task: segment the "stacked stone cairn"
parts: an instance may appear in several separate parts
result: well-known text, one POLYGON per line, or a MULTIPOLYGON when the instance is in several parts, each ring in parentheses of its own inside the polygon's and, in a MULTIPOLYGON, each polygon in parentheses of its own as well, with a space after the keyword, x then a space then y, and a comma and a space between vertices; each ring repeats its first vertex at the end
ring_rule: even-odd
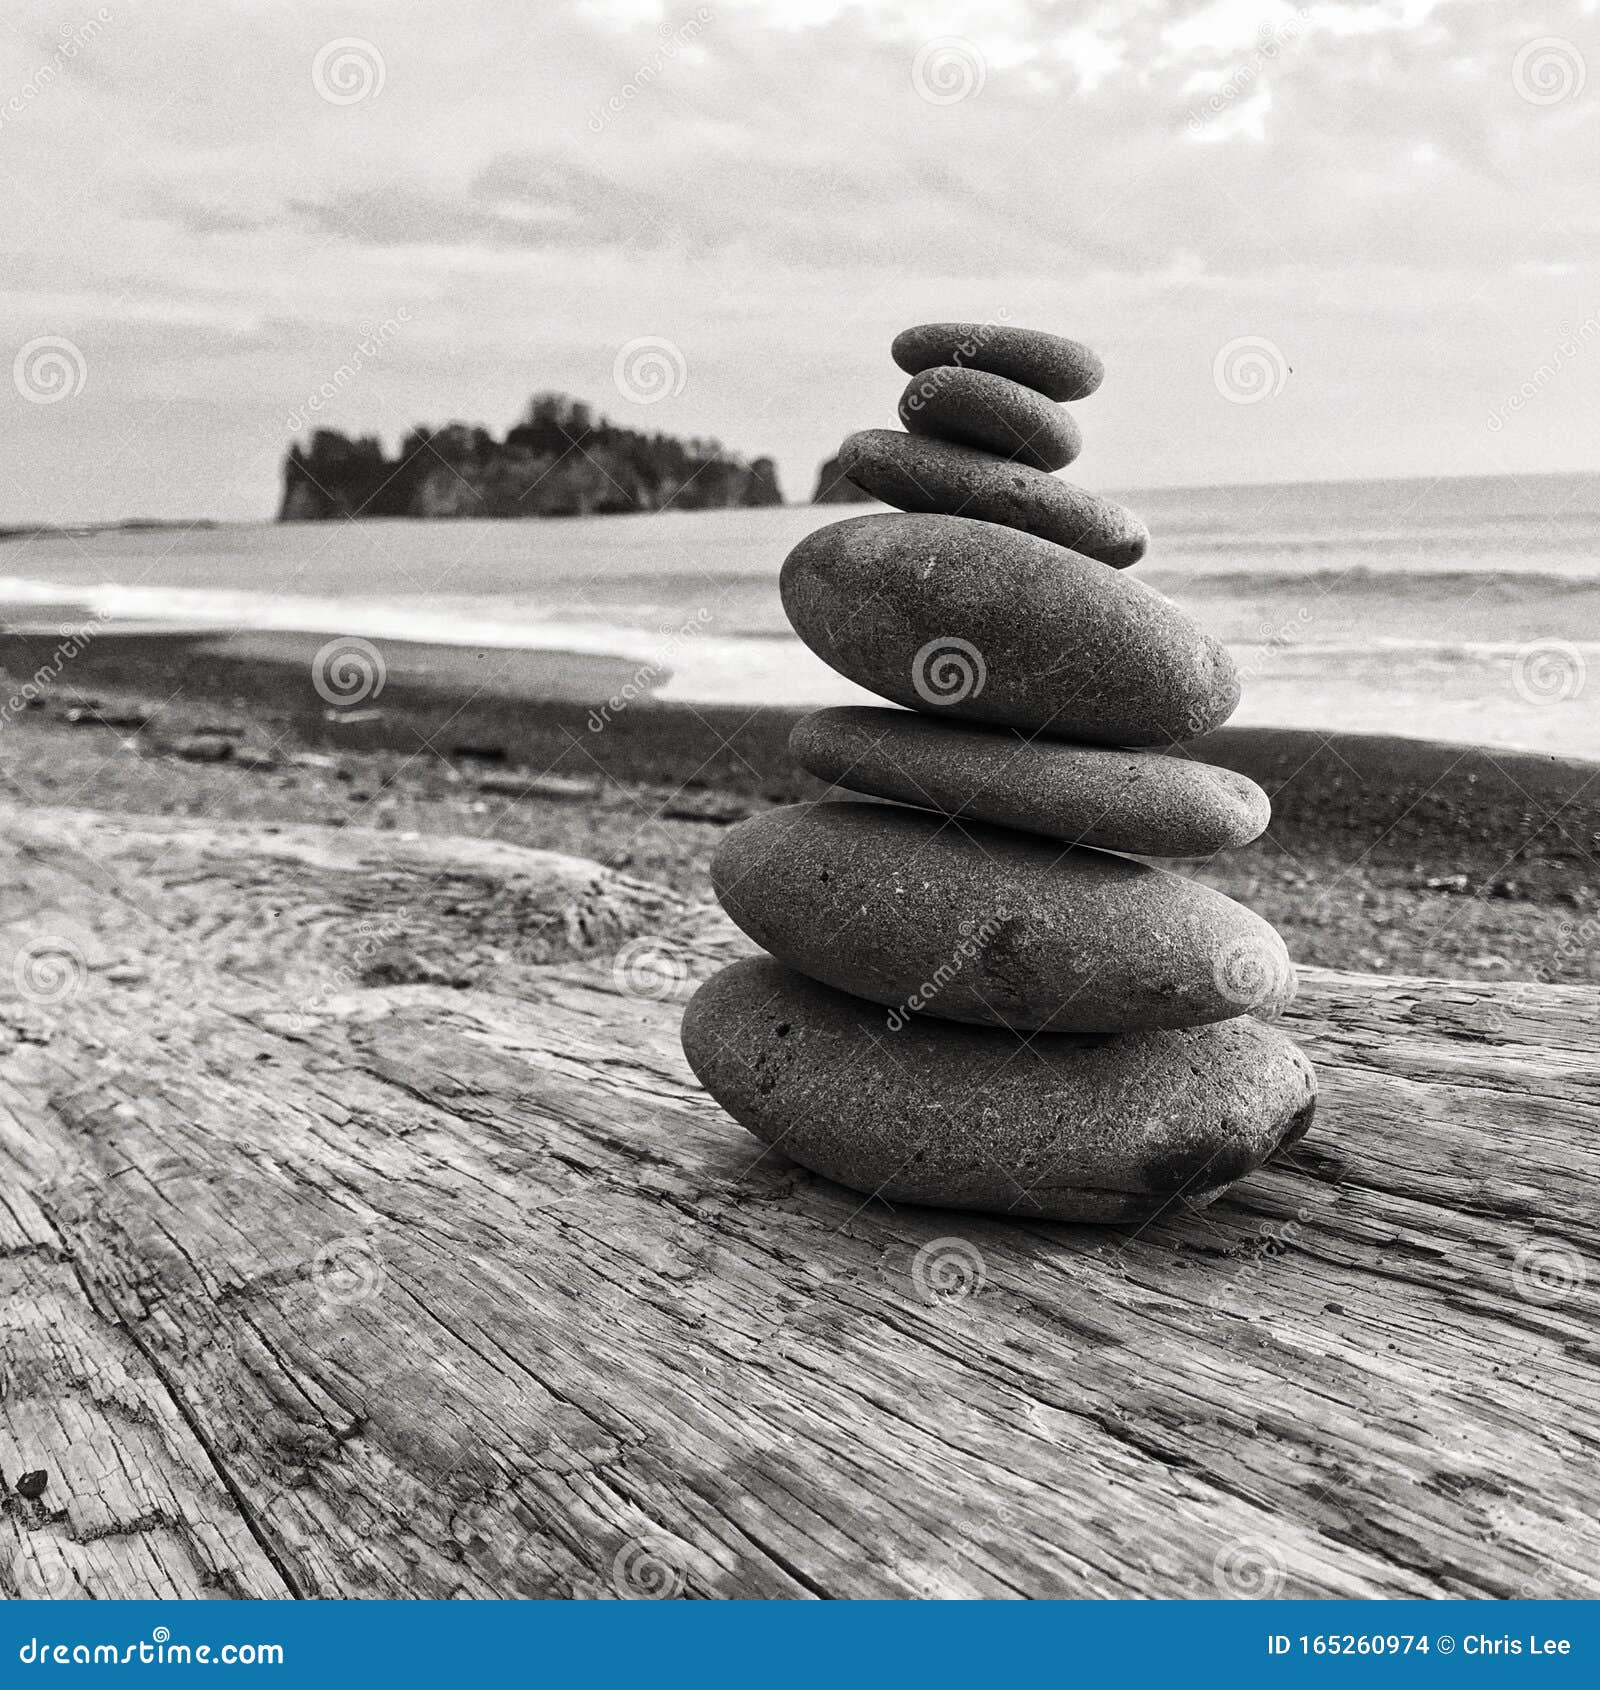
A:
POLYGON ((1263 919, 1220 893, 1141 858, 1204 858, 1255 839, 1269 822, 1268 796, 1248 778, 1176 751, 1232 714, 1241 686, 1229 654, 1168 599, 1122 572, 1145 553, 1147 530, 1128 510, 1055 476, 1080 451, 1081 431, 1061 402, 1085 399, 1103 379, 1099 357, 1070 339, 1008 326, 939 322, 902 332, 892 356, 912 378, 898 407, 906 431, 862 431, 844 443, 845 473, 896 512, 858 516, 812 533, 786 558, 780 583, 785 611, 800 638, 838 672, 896 706, 826 708, 797 724, 790 746, 804 769, 869 800, 829 800, 767 811, 730 831, 713 862, 713 883, 724 910, 769 956, 734 963, 700 988, 684 1017, 684 1051, 703 1085, 756 1138, 812 1171, 884 1200, 1083 1221, 1134 1222, 1176 1205, 1202 1206, 1308 1129, 1316 1100, 1312 1066, 1270 1019, 1293 997, 1294 973, 1281 938, 1263 919))

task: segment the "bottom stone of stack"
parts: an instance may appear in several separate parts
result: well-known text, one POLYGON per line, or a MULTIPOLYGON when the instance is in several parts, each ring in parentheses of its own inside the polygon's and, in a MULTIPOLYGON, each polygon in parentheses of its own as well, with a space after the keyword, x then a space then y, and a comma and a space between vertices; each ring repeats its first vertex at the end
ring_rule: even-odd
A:
POLYGON ((764 956, 732 964, 699 989, 683 1020, 683 1045, 693 1071, 722 1107, 762 1142, 815 1173, 885 1200, 987 1211, 1015 1217, 1125 1223, 1206 1203, 1310 1128, 1317 1085, 1310 1062, 1283 1033, 1248 1016, 1192 1028, 1099 1035, 1019 1034, 890 1011, 815 982, 764 956))

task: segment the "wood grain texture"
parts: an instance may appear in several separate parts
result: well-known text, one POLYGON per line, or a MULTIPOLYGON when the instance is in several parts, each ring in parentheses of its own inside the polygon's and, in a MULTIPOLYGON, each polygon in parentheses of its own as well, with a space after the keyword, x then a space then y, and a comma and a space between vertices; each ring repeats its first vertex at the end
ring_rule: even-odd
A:
POLYGON ((1591 1486, 1597 1451, 1595 990, 1308 974, 1290 1023, 1319 1066, 1324 1098, 1312 1136, 1206 1212, 1173 1212, 1133 1233, 886 1207, 766 1155, 694 1086, 676 1042, 689 983, 748 946, 719 916, 587 863, 498 845, 308 828, 278 832, 67 812, 0 812, 0 933, 0 1588, 66 1596, 1600 1594, 1591 1486))

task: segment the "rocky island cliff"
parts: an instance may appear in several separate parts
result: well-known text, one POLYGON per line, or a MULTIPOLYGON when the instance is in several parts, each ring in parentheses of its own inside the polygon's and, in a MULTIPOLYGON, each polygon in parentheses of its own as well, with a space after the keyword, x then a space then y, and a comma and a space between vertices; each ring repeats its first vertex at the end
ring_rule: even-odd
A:
POLYGON ((779 505, 783 502, 772 458, 747 460, 712 441, 643 434, 597 418, 587 404, 561 395, 536 395, 522 420, 498 442, 485 428, 453 423, 437 430, 419 426, 406 435, 396 458, 387 458, 379 439, 318 430, 306 448, 296 442, 285 459, 278 521, 393 516, 424 518, 558 516, 779 505))
POLYGON ((839 454, 824 460, 819 469, 816 483, 810 502, 815 505, 831 504, 875 503, 874 496, 850 480, 846 475, 839 454))

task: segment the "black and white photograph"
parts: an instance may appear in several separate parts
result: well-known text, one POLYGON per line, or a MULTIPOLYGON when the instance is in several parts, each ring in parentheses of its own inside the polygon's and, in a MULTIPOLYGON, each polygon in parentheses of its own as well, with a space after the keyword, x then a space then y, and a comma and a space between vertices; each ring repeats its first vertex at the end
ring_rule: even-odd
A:
MULTIPOLYGON (((844 1600, 1260 1604, 1248 1669, 1280 1683, 1337 1631, 1351 1652, 1568 1657, 1600 1582, 1600 15, 1596 0, 211 0, 5 0, 0 62, 0 1593, 18 1601, 3 1658, 46 1664, 83 1623, 32 1603, 168 1603, 146 1661, 212 1660, 194 1601, 366 1604, 653 1602, 844 1600)), ((206 1608, 230 1664, 296 1666, 274 1621, 206 1608)))

